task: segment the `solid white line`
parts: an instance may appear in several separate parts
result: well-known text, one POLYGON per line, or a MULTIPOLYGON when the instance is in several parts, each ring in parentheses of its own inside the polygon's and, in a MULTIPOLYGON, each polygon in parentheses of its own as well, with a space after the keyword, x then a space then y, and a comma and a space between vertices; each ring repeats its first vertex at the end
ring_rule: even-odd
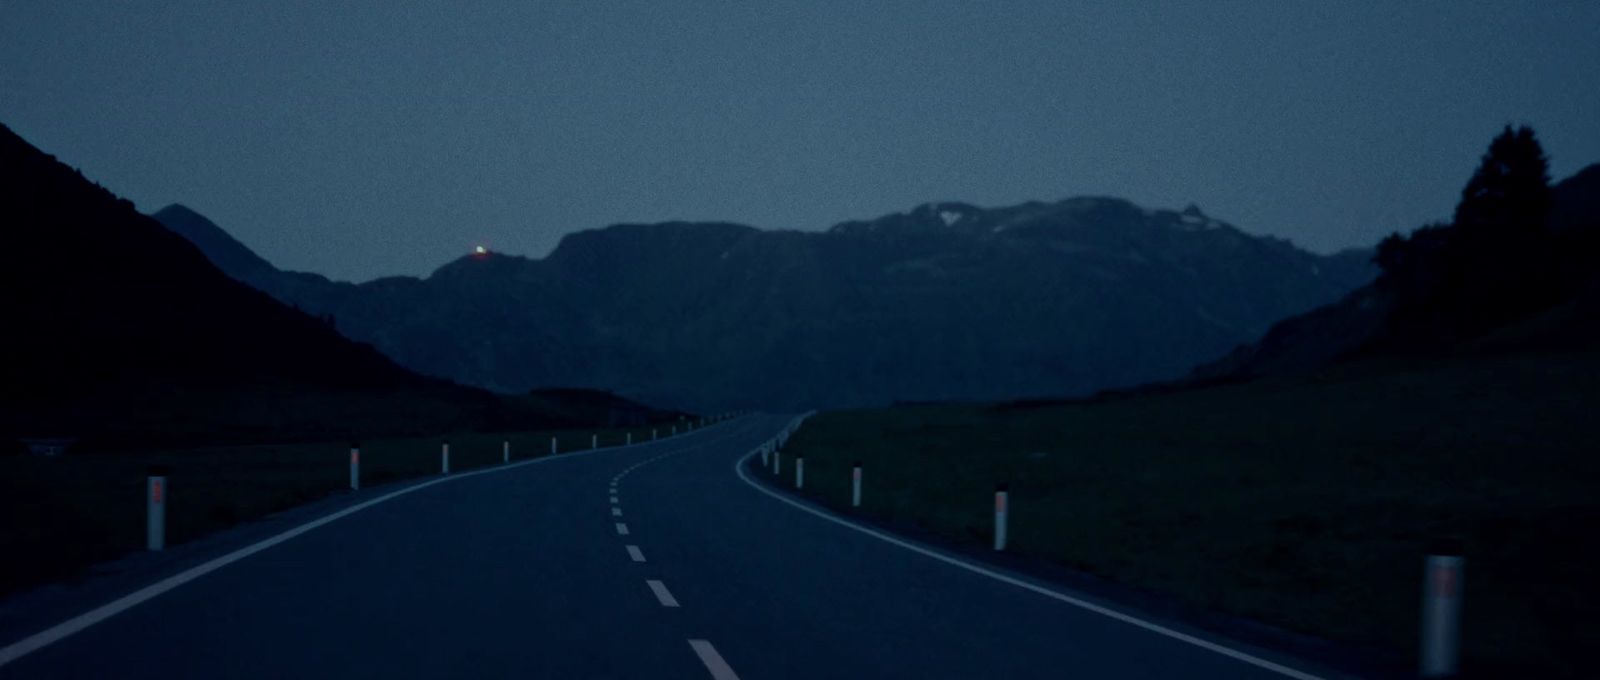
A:
POLYGON ((709 641, 698 639, 692 639, 688 642, 710 673, 713 680, 738 680, 738 677, 709 641))
POLYGON ((612 516, 620 517, 622 514, 621 508, 616 507, 611 508, 612 512, 612 516))
POLYGON ((244 547, 163 579, 29 636, 0 648, 0 668, 39 649, 64 639, 100 622, 216 570, 287 541, 307 532, 384 502, 440 484, 449 483, 481 475, 498 473, 555 460, 565 460, 593 453, 578 453, 544 457, 462 473, 422 482, 383 495, 295 527, 251 545, 244 547))
POLYGON ((667 589, 662 581, 658 580, 647 580, 647 584, 659 601, 663 607, 674 608, 679 607, 679 603, 667 589))
POLYGON ((630 557, 633 562, 644 562, 646 561, 640 549, 635 545, 627 545, 626 549, 630 557))
POLYGON ((1324 678, 1178 631, 1152 622, 1019 579, 958 558, 947 555, 839 517, 831 513, 791 499, 765 488, 747 476, 744 470, 744 463, 757 454, 759 450, 753 450, 735 462, 734 469, 739 478, 754 489, 799 510, 905 549, 965 570, 1098 614, 1129 624, 1160 635, 1193 645, 1296 680, 1325 680, 1324 678))
POLYGON ((620 522, 615 525, 618 535, 629 535, 629 530, 626 524, 620 522))

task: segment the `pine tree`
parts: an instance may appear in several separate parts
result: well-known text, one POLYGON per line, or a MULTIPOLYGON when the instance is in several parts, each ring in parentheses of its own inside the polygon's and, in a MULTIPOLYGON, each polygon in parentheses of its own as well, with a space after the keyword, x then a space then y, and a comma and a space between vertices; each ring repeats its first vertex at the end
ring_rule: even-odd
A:
POLYGON ((1407 237, 1392 236, 1380 244, 1374 260, 1383 271, 1378 284, 1392 294, 1395 302, 1391 320, 1397 335, 1424 342, 1448 342, 1477 335, 1552 305, 1564 294, 1557 254, 1548 225, 1551 203, 1547 160, 1531 128, 1507 126, 1492 142, 1464 190, 1452 223, 1421 229, 1407 237))
POLYGON ((1514 129, 1508 125, 1492 142, 1480 165, 1465 188, 1455 214, 1455 225, 1462 230, 1475 232, 1488 231, 1503 235, 1518 232, 1525 234, 1544 230, 1550 212, 1551 196, 1549 187, 1548 162, 1532 129, 1525 126, 1514 129))

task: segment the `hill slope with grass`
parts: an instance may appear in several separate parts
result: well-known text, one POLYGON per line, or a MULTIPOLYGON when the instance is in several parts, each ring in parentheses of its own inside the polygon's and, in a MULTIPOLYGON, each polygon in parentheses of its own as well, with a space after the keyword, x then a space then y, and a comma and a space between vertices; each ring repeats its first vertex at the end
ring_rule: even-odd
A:
POLYGON ((1477 677, 1587 678, 1578 670, 1600 641, 1600 597, 1587 567, 1600 557, 1589 537, 1600 530, 1600 459, 1592 451, 1600 430, 1592 414, 1600 399, 1600 352, 1433 361, 1342 363, 1322 373, 1152 395, 1048 405, 934 405, 819 413, 794 437, 785 456, 805 456, 807 495, 849 513, 850 466, 859 460, 866 467, 863 515, 890 526, 982 549, 990 542, 994 485, 1010 483, 1010 553, 1086 573, 1193 611, 1202 626, 1218 613, 1332 641, 1381 667, 1408 668, 1415 649, 1422 560, 1430 544, 1441 538, 1461 540, 1467 553, 1465 665, 1477 677))

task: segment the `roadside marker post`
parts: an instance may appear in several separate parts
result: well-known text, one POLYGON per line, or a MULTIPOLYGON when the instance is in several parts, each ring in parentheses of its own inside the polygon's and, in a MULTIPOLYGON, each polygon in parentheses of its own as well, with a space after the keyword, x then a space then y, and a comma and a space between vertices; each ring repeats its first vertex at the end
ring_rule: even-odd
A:
POLYGON ((998 485, 995 495, 995 528, 993 550, 998 551, 1003 551, 1006 545, 1007 537, 1008 503, 1008 493, 1006 485, 998 485))
POLYGON ((631 432, 627 432, 625 436, 626 436, 625 443, 626 446, 632 446, 632 436, 631 432))
POLYGON ((558 453, 558 446, 556 437, 552 436, 550 443, 550 454, 554 455, 558 453))
POLYGON ((863 474, 862 465, 858 460, 853 467, 852 474, 852 507, 859 508, 861 504, 863 474))
POLYGON ((675 425, 671 427, 671 433, 670 431, 671 436, 676 436, 677 432, 677 429, 675 425))
POLYGON ((1421 678, 1444 678, 1457 676, 1459 668, 1460 615, 1462 607, 1464 559, 1459 549, 1441 549, 1438 554, 1429 554, 1425 561, 1423 591, 1421 644, 1419 664, 1421 678))
POLYGON ((591 449, 598 449, 598 434, 591 434, 591 449))
POLYGON ((442 444, 441 455, 441 474, 450 474, 450 454, 448 441, 446 441, 442 444))
POLYGON ((769 457, 770 455, 768 447, 764 445, 760 448, 761 464, 764 468, 770 465, 769 457))
POLYGON ((781 452, 774 449, 773 456, 773 471, 774 475, 781 475, 781 452))
POLYGON ((353 443, 350 450, 349 468, 350 480, 350 490, 357 491, 360 487, 360 449, 358 443, 353 443))
POLYGON ((503 440, 503 463, 510 463, 510 448, 508 440, 503 440))
POLYGON ((795 488, 799 490, 803 489, 804 481, 804 460, 803 456, 797 456, 795 460, 795 488))
POLYGON ((652 428, 651 433, 651 440, 653 441, 657 439, 657 430, 656 428, 652 428))
POLYGON ((166 471, 160 468, 152 468, 147 479, 147 551, 163 551, 165 542, 165 510, 169 494, 166 471))

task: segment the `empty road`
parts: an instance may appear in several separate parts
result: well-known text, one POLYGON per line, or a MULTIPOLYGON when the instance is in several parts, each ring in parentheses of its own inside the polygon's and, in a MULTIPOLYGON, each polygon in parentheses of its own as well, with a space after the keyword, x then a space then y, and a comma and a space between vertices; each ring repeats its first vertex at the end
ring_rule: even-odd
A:
MULTIPOLYGON (((7 638, 0 678, 647 678, 705 680, 896 678, 1190 678, 1265 679, 1331 677, 1277 668, 1254 651, 1244 660, 1228 646, 1212 648, 956 566, 801 510, 741 478, 735 463, 790 422, 787 416, 749 416, 661 442, 557 457, 452 479, 352 512, 212 571, 29 652, 7 638)), ((361 492, 378 499, 397 487, 361 492)))

